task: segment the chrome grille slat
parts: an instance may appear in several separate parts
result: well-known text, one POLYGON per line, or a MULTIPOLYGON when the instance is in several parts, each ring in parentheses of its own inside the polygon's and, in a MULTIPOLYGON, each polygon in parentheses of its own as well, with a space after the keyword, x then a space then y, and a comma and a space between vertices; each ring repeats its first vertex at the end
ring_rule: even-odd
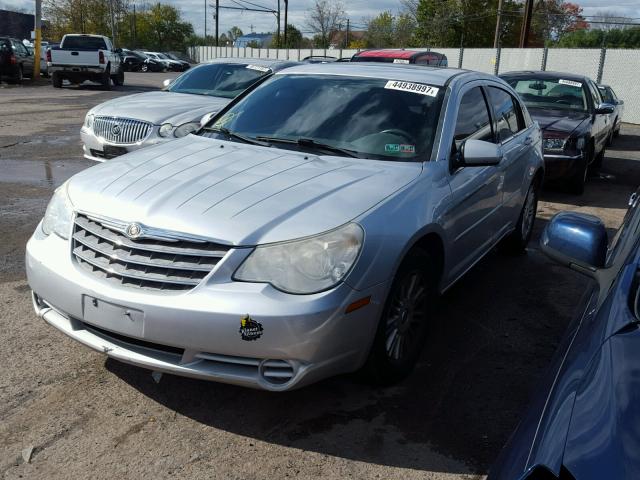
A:
POLYGON ((91 219, 82 214, 77 214, 72 237, 73 255, 80 265, 100 277, 123 285, 156 290, 185 290, 193 288, 203 280, 230 248, 221 245, 205 242, 193 242, 169 239, 165 241, 128 238, 124 233, 104 226, 99 221, 91 219))
POLYGON ((150 134, 153 127, 151 123, 139 120, 119 117, 102 116, 98 116, 94 118, 93 129, 97 136, 101 137, 110 143, 123 145, 132 144, 142 141, 150 134), (120 128, 120 135, 115 135, 112 128, 117 124, 120 128))

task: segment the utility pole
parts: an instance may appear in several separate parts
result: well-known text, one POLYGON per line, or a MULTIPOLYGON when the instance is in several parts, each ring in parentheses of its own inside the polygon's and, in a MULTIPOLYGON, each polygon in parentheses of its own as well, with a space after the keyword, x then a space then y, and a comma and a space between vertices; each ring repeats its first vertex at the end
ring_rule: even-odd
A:
POLYGON ((527 48, 529 39, 533 9, 533 0, 526 0, 524 16, 522 28, 521 32, 520 43, 519 48, 527 48))
POLYGON ((349 45, 349 36, 350 24, 350 20, 351 19, 347 18, 346 32, 345 39, 345 49, 348 49, 349 45))
POLYGON ((215 13, 215 43, 216 47, 218 46, 219 42, 219 0, 216 0, 215 13))
POLYGON ((35 11, 35 19, 34 28, 35 32, 34 59, 34 67, 33 78, 38 79, 40 78, 40 64, 41 42, 41 0, 36 0, 35 11))
POLYGON ((137 33, 136 12, 136 6, 134 2, 133 7, 133 28, 132 30, 133 44, 134 49, 137 45, 137 33))
POLYGON ((281 27, 280 14, 280 0, 278 0, 277 3, 277 36, 278 48, 280 48, 281 47, 280 42, 281 41, 280 34, 281 27))
POLYGON ((204 40, 206 46, 207 40, 207 0, 205 0, 204 5, 204 40))
POLYGON ((117 45, 116 44, 115 33, 114 16, 113 5, 113 1, 109 0, 109 6, 111 21, 111 37, 113 46, 117 45))
POLYGON ((288 19, 288 0, 284 0, 285 9, 284 22, 284 45, 286 49, 287 47, 287 39, 288 19))
POLYGON ((493 48, 498 48, 499 42, 500 42, 501 30, 502 16, 502 12, 503 0, 499 0, 498 4, 497 17, 496 28, 495 32, 493 48))

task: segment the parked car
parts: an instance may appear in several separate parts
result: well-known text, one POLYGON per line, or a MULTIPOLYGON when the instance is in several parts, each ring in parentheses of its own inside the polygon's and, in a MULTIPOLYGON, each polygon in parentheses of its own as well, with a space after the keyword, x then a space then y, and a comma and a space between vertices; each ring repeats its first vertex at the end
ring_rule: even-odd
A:
POLYGON ((25 76, 31 78, 33 75, 34 61, 34 57, 20 40, 13 38, 0 36, 0 79, 4 78, 13 83, 20 83, 25 76))
POLYGON ((161 91, 146 92, 112 99, 100 104, 88 111, 81 133, 85 158, 97 161, 104 161, 138 149, 184 136, 200 128, 201 119, 218 111, 245 89, 263 77, 294 63, 285 61, 250 59, 224 59, 202 64, 182 74, 161 91))
POLYGON ((624 101, 617 96, 612 87, 605 85, 598 85, 599 90, 604 102, 613 105, 615 109, 611 116, 613 118, 612 125, 612 131, 608 143, 610 145, 614 137, 619 137, 624 109, 624 101))
POLYGON ((180 67, 179 71, 185 71, 191 68, 191 64, 187 61, 183 60, 179 58, 175 55, 171 53, 167 52, 164 52, 164 55, 170 59, 175 61, 179 63, 180 67))
POLYGON ((182 61, 185 61, 191 65, 197 64, 198 62, 196 61, 187 54, 183 52, 175 51, 170 51, 172 52, 167 52, 171 54, 171 58, 175 58, 182 61))
POLYGON ((84 344, 114 358, 157 371, 277 391, 300 387, 328 376, 363 368, 373 381, 385 384, 400 380, 411 372, 427 335, 437 293, 445 291, 499 242, 520 253, 531 237, 543 167, 540 131, 513 90, 496 76, 469 71, 345 63, 298 65, 264 78, 213 117, 199 133, 130 154, 79 173, 57 190, 27 247, 26 267, 37 313, 51 325, 84 344))
POLYGON ((401 49, 371 49, 361 51, 353 55, 351 59, 352 62, 378 62, 404 64, 414 64, 430 66, 444 67, 448 67, 448 61, 446 55, 433 51, 417 51, 401 49))
POLYGON ((125 71, 132 71, 130 72, 140 71, 142 66, 145 61, 147 57, 146 57, 135 52, 127 49, 122 49, 120 54, 122 66, 125 71))
POLYGON ((334 62, 338 60, 337 57, 329 56, 318 55, 314 55, 312 56, 308 56, 303 58, 302 61, 308 63, 329 63, 334 62))
POLYGON ((61 88, 64 79, 75 84, 79 84, 87 80, 100 83, 106 89, 111 89, 111 81, 116 85, 124 85, 124 72, 120 58, 121 49, 116 49, 108 37, 97 35, 75 34, 68 34, 63 37, 59 47, 51 47, 46 52, 48 71, 52 78, 53 88, 61 88))
POLYGON ((167 69, 165 64, 158 60, 156 60, 145 54, 144 52, 136 50, 131 52, 141 58, 143 62, 140 66, 140 71, 145 72, 165 72, 167 69))
POLYGON ((166 70, 175 71, 182 71, 183 68, 182 63, 171 59, 162 53, 158 52, 154 52, 144 51, 143 53, 152 59, 161 63, 165 66, 166 70))
POLYGON ((592 278, 579 305, 579 312, 569 327, 540 386, 534 392, 530 405, 490 473, 489 480, 527 480, 542 479, 574 480, 597 479, 640 479, 640 459, 637 448, 640 404, 640 390, 637 383, 640 376, 640 236, 640 213, 638 206, 639 190, 631 196, 629 210, 622 225, 608 247, 606 229, 598 218, 590 215, 568 212, 559 213, 548 224, 542 236, 542 250, 554 260, 592 278))
POLYGON ((517 91, 527 106, 534 120, 539 123, 543 131, 544 143, 545 172, 547 180, 564 182, 575 194, 582 194, 590 169, 602 166, 607 141, 613 125, 608 116, 614 111, 613 105, 604 103, 595 82, 588 77, 571 73, 532 71, 507 72, 500 76, 517 91))

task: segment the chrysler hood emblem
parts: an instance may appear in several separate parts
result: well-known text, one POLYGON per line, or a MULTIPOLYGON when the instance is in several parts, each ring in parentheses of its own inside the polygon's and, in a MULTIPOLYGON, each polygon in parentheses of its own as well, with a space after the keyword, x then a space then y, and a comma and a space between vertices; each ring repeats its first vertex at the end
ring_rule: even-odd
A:
POLYGON ((141 235, 142 231, 142 229, 140 225, 136 223, 132 223, 127 226, 125 233, 129 238, 133 239, 137 238, 141 235))

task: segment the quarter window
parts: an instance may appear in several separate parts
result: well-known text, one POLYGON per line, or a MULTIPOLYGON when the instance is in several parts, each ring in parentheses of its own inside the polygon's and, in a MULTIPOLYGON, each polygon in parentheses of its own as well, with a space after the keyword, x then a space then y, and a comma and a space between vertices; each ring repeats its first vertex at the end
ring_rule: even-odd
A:
POLYGON ((463 95, 459 108, 456 123, 453 148, 454 152, 459 152, 463 142, 468 139, 474 139, 492 142, 494 141, 490 118, 486 101, 483 93, 480 87, 474 87, 463 95))
POLYGON ((517 103, 509 93, 501 89, 494 87, 488 87, 490 101, 493 107, 493 110, 496 117, 496 129, 500 143, 503 142, 515 135, 516 133, 524 128, 524 123, 517 103))

